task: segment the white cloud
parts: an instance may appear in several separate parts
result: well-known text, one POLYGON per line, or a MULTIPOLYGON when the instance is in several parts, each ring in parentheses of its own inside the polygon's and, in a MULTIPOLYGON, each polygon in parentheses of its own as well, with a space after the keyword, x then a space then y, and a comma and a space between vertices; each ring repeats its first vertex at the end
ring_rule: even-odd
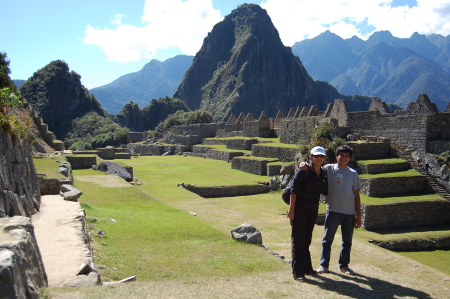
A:
POLYGON ((85 36, 82 40, 87 44, 98 46, 103 50, 108 60, 126 63, 132 61, 137 61, 144 57, 152 58, 161 51, 178 47, 184 54, 195 55, 200 48, 204 38, 214 25, 222 20, 220 11, 213 9, 211 0, 167 0, 163 1, 155 0, 146 0, 144 7, 142 21, 143 27, 138 27, 127 25, 122 25, 122 15, 117 15, 113 22, 118 27, 114 29, 107 28, 97 29, 89 25, 85 29, 85 36))
MULTIPOLYGON (((261 7, 266 9, 279 33, 284 44, 290 46, 306 38, 312 38, 328 30, 344 38, 349 38, 355 35, 363 39, 367 38, 375 31, 388 30, 396 37, 410 37, 415 31, 422 34, 439 33, 445 36, 450 34, 450 0, 418 0, 416 5, 392 7, 393 0, 261 0, 261 7)), ((146 0, 143 11, 142 19, 142 26, 138 27, 124 24, 124 15, 118 14, 112 21, 116 28, 97 29, 88 25, 83 40, 86 44, 98 46, 103 50, 108 60, 126 63, 132 61, 137 61, 145 57, 150 59, 167 50, 180 49, 184 54, 195 55, 200 48, 204 38, 217 22, 221 21, 220 11, 213 9, 212 0, 146 0)), ((415 4, 415 0, 405 0, 415 4)))
POLYGON ((366 40, 374 31, 389 30, 394 36, 404 38, 409 37, 415 32, 423 34, 438 33, 446 36, 450 34, 450 24, 448 20, 450 16, 450 0, 417 0, 417 6, 410 7, 406 6, 392 7, 392 0, 317 0, 313 1, 307 0, 265 0, 260 6, 267 10, 284 44, 289 46, 306 38, 313 38, 328 29, 332 32, 344 38, 349 38, 355 35, 366 40), (371 31, 361 30, 361 25, 370 26, 371 31))

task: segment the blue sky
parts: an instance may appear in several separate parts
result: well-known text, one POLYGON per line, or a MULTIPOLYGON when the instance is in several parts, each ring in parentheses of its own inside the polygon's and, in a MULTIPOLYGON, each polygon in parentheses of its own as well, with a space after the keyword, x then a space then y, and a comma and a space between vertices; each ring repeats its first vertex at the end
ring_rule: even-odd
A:
POLYGON ((63 60, 68 63, 70 69, 80 74, 83 85, 89 89, 107 84, 125 74, 138 71, 152 59, 164 60, 178 54, 195 55, 200 48, 204 38, 216 23, 220 21, 241 3, 255 3, 266 9, 286 46, 292 46, 295 42, 314 37, 327 30, 347 39, 355 35, 366 40, 374 31, 389 30, 394 36, 406 38, 417 32, 424 34, 437 33, 446 36, 450 34, 450 0, 274 0, 252 1, 224 0, 0 0, 0 52, 6 52, 10 63, 12 79, 28 79, 33 73, 54 60, 63 60))

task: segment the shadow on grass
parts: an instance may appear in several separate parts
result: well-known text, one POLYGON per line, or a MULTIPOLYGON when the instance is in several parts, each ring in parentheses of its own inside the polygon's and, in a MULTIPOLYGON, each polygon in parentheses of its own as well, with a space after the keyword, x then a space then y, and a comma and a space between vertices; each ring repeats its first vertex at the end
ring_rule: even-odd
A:
POLYGON ((330 278, 325 275, 321 275, 317 276, 318 280, 308 280, 308 283, 318 286, 319 288, 345 296, 353 298, 401 298, 405 297, 420 298, 433 298, 427 293, 379 279, 366 276, 360 274, 352 275, 342 275, 337 273, 333 273, 338 276, 346 280, 341 281, 337 281, 330 278), (359 285, 366 285, 364 287, 359 285))

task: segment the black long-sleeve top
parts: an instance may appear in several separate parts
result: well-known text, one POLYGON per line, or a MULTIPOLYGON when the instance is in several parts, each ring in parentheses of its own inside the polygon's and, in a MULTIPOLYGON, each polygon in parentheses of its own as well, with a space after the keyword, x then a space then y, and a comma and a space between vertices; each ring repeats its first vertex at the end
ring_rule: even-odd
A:
POLYGON ((318 202, 321 194, 327 194, 327 172, 322 167, 320 170, 320 176, 317 176, 310 162, 308 166, 309 170, 304 171, 300 169, 295 173, 291 188, 291 193, 296 193, 297 197, 296 202, 300 201, 309 202, 318 202))

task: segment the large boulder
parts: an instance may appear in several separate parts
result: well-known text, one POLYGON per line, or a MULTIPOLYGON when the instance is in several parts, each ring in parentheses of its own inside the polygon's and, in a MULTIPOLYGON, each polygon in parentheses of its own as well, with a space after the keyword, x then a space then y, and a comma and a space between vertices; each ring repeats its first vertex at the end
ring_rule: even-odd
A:
POLYGON ((82 192, 76 188, 69 184, 62 184, 60 188, 60 195, 65 199, 63 200, 73 201, 77 201, 78 199, 82 194, 82 192))
POLYGON ((133 180, 133 178, 129 171, 124 167, 113 162, 109 161, 102 161, 97 165, 92 168, 95 170, 101 171, 116 175, 124 179, 128 182, 134 181, 133 180))
POLYGON ((252 244, 262 245, 262 236, 260 232, 253 226, 249 224, 242 224, 242 225, 238 227, 231 230, 231 235, 234 240, 240 241, 252 244))

